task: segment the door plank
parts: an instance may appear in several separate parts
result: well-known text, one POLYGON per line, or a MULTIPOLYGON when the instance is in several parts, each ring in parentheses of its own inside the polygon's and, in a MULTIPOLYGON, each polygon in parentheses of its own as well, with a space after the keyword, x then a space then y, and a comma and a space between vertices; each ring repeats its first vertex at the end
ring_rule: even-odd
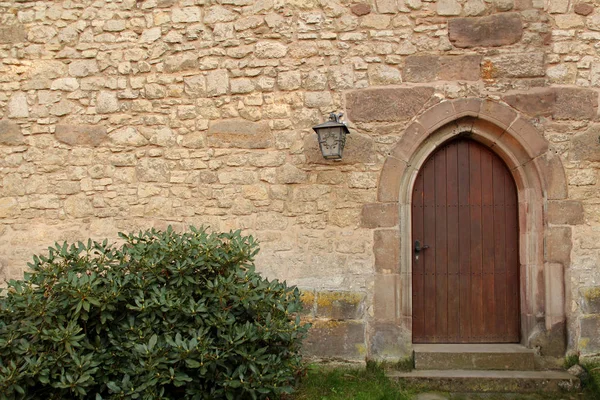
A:
POLYGON ((435 255, 436 309, 436 333, 439 341, 448 342, 448 280, 447 276, 448 272, 447 243, 447 214, 446 210, 447 202, 447 198, 446 189, 447 185, 446 168, 446 148, 439 149, 435 156, 435 241, 432 245, 435 255))
POLYGON ((471 213, 470 215, 471 237, 470 250, 471 272, 471 302, 470 306, 471 312, 470 320, 471 324, 472 334, 471 340, 476 341, 480 341, 484 333, 483 330, 482 281, 482 217, 481 184, 482 180, 481 171, 481 148, 469 145, 469 157, 470 163, 469 172, 470 176, 469 199, 471 213))
MULTIPOLYGON (((424 336, 424 320, 425 316, 424 307, 424 279, 423 260, 421 256, 418 260, 414 256, 414 252, 410 252, 413 256, 413 268, 412 272, 413 288, 413 337, 417 339, 424 336)), ((412 202, 412 241, 418 240, 422 242, 423 238, 423 173, 421 170, 417 176, 413 191, 412 202)))
POLYGON ((448 278, 448 342, 458 342, 460 335, 460 278, 459 249, 459 214, 458 209, 459 197, 458 174, 458 147, 456 142, 448 145, 446 150, 447 210, 447 252, 448 278))
POLYGON ((468 142, 459 142, 457 146, 458 164, 458 190, 459 204, 458 208, 459 220, 458 228, 459 230, 459 244, 460 292, 459 299, 460 305, 459 309, 460 319, 460 335, 459 342, 470 342, 472 334, 470 318, 471 312, 471 281, 470 250, 471 234, 469 196, 470 176, 469 171, 470 167, 468 142))
POLYGON ((436 224, 435 215, 435 159, 433 158, 423 167, 424 187, 424 206, 423 210, 424 214, 424 228, 422 244, 426 244, 432 247, 421 252, 419 257, 423 259, 424 273, 424 308, 425 312, 424 327, 425 336, 434 343, 437 343, 436 332, 436 282, 435 249, 434 245, 435 241, 435 228, 436 224))
POLYGON ((494 241, 493 184, 493 155, 488 149, 481 149, 481 182, 482 204, 482 280, 483 338, 487 340, 492 340, 495 335, 495 307, 494 284, 494 267, 495 263, 494 256, 494 241))

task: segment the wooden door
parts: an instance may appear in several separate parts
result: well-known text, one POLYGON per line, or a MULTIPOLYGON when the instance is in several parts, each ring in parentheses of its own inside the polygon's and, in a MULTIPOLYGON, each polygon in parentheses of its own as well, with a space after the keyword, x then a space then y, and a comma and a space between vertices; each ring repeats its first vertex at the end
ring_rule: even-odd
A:
POLYGON ((418 173, 412 195, 412 230, 413 258, 412 262, 413 316, 413 343, 484 343, 519 342, 519 307, 518 208, 516 187, 510 171, 501 159, 486 147, 472 140, 459 139, 448 143, 431 155, 418 173), (422 248, 419 252, 414 251, 417 240, 422 248))

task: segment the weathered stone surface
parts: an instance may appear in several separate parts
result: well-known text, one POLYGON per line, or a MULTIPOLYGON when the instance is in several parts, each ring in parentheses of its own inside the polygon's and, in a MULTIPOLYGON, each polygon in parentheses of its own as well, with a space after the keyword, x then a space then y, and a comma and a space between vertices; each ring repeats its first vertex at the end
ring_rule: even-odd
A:
POLYGON ((96 102, 96 112, 102 114, 111 113, 115 112, 119 110, 119 103, 115 92, 105 91, 100 91, 97 97, 96 102))
POLYGON ((325 160, 320 151, 316 133, 304 136, 304 154, 309 164, 330 164, 334 162, 337 164, 356 164, 373 162, 374 158, 374 142, 372 138, 366 135, 362 135, 357 133, 353 133, 346 136, 346 143, 342 160, 338 161, 325 160))
POLYGON ((74 77, 84 77, 95 74, 99 72, 99 68, 96 60, 78 60, 70 63, 69 66, 69 74, 74 77))
POLYGON ((191 97, 206 97, 206 78, 202 75, 194 75, 192 76, 188 76, 184 77, 184 91, 191 97))
POLYGON ((104 142, 108 138, 106 126, 88 125, 77 125, 57 124, 54 135, 57 140, 72 146, 90 146, 92 147, 97 146, 104 142))
POLYGON ((366 352, 364 331, 366 326, 361 322, 346 322, 322 320, 315 320, 303 344, 303 353, 308 357, 329 358, 331 357, 352 360, 364 359, 366 352))
POLYGON ((583 16, 587 16, 591 14, 594 10, 594 6, 588 3, 579 3, 574 6, 574 11, 575 13, 583 16))
POLYGON ((255 49, 255 53, 256 57, 264 59, 278 58, 282 58, 287 54, 288 48, 287 46, 281 43, 277 42, 268 42, 262 41, 257 43, 255 49))
POLYGON ((387 229, 385 230, 376 230, 374 234, 374 243, 373 250, 375 257, 375 268, 378 273, 393 273, 399 271, 399 263, 400 247, 401 241, 399 229, 387 229))
POLYGON ((552 89, 544 88, 542 89, 532 89, 522 93, 510 94, 503 97, 504 101, 515 108, 532 116, 550 116, 554 111, 556 103, 556 91, 552 89))
POLYGON ((461 14, 462 8, 460 3, 455 0, 437 0, 437 14, 443 16, 456 16, 461 14))
POLYGON ((483 17, 459 18, 449 19, 448 24, 449 40, 454 46, 463 48, 478 47, 494 47, 513 44, 521 40, 523 32, 523 26, 521 18, 518 13, 504 13, 483 17))
POLYGON ((398 225, 398 203, 375 203, 371 204, 364 204, 362 210, 361 225, 366 228, 394 227, 398 225))
POLYGON ((383 122, 408 120, 418 113, 434 93, 434 89, 430 87, 416 87, 412 88, 382 89, 368 89, 359 91, 351 92, 346 95, 348 118, 355 122, 383 122))
POLYGON ((396 362, 400 360, 412 359, 412 335, 410 331, 394 320, 393 322, 376 322, 369 327, 372 333, 372 338, 370 345, 371 356, 375 359, 383 361, 391 361, 396 362))
POLYGON ((29 108, 27 99, 27 95, 23 92, 15 92, 10 98, 7 108, 7 113, 9 118, 25 118, 29 117, 29 108))
POLYGON ((316 317, 321 318, 328 318, 337 320, 356 319, 362 319, 365 309, 365 294, 358 292, 336 291, 329 291, 327 292, 318 292, 316 300, 316 317))
POLYGON ((579 293, 580 297, 581 311, 586 314, 600 314, 600 286, 593 286, 591 287, 586 287, 580 288, 579 293))
POLYGON ((206 77, 206 92, 209 97, 219 96, 227 93, 229 88, 229 75, 227 70, 223 69, 218 70, 210 71, 206 77))
POLYGON ((378 64, 376 65, 370 65, 368 71, 369 81, 372 86, 383 85, 398 84, 402 82, 401 72, 395 67, 384 65, 378 64))
POLYGON ((24 137, 18 124, 8 121, 4 120, 0 120, 0 144, 10 146, 19 145, 24 143, 24 137))
POLYGON ((161 28, 159 27, 153 27, 155 28, 146 29, 143 31, 140 39, 142 43, 152 43, 159 39, 161 36, 161 28))
POLYGON ((600 314, 594 314, 592 315, 585 315, 579 318, 581 334, 579 341, 579 350, 580 354, 587 355, 597 354, 600 350, 600 314))
POLYGON ((116 130, 110 133, 109 135, 114 144, 122 146, 130 146, 137 147, 146 145, 149 141, 142 135, 133 127, 125 127, 116 130))
POLYGON ((570 159, 577 161, 587 161, 596 162, 600 161, 599 139, 600 135, 600 127, 597 125, 591 125, 585 132, 575 136, 571 142, 570 159))
POLYGON ((247 148, 251 149, 256 148, 267 148, 271 146, 272 142, 272 137, 269 125, 267 121, 256 122, 240 119, 231 119, 214 122, 209 125, 208 133, 207 137, 209 145, 216 147, 222 147, 247 148))
POLYGON ((19 215, 20 209, 17 199, 13 197, 0 197, 0 218, 10 218, 15 217, 19 215))
POLYGON ((352 13, 358 16, 368 15, 371 11, 371 9, 370 5, 364 3, 360 3, 359 4, 355 4, 349 8, 352 12, 352 13))
POLYGON ((572 244, 571 237, 571 227, 553 227, 545 229, 544 246, 545 260, 548 262, 556 262, 561 263, 566 267, 570 266, 572 244))
POLYGON ((512 106, 532 116, 547 116, 551 115, 556 119, 561 120, 565 119, 582 120, 592 119, 596 116, 598 105, 598 97, 595 91, 587 89, 571 88, 542 88, 540 89, 531 89, 526 92, 510 94, 503 97, 503 100, 512 106))
POLYGON ((22 42, 26 39, 27 35, 27 31, 26 31, 24 26, 20 24, 15 24, 13 25, 6 25, 0 26, 0 44, 7 44, 18 43, 22 42))
POLYGON ((84 194, 78 194, 80 195, 70 196, 64 201, 64 209, 66 214, 71 217, 78 218, 88 217, 94 215, 94 211, 93 206, 89 198, 84 194))
POLYGON ((404 70, 404 80, 408 82, 429 82, 435 80, 465 80, 470 81, 479 80, 480 76, 480 66, 482 57, 478 55, 450 56, 443 56, 415 55, 406 58, 404 70))
POLYGON ((51 85, 51 89, 54 90, 59 90, 71 92, 77 90, 79 87, 79 83, 77 79, 68 77, 66 78, 60 78, 53 81, 51 85))
POLYGON ((562 120, 566 120, 570 119, 577 120, 583 120, 594 119, 596 116, 598 108, 598 95, 596 91, 587 89, 571 88, 556 88, 556 102, 553 114, 554 118, 562 120))
POLYGON ((492 72, 490 75, 491 78, 525 78, 542 77, 546 74, 545 61, 545 57, 544 53, 540 53, 528 52, 529 53, 505 54, 491 57, 487 60, 492 64, 492 72))
POLYGON ((582 203, 580 201, 572 200, 566 201, 548 201, 547 215, 548 221, 552 224, 579 225, 584 223, 584 211, 582 203))

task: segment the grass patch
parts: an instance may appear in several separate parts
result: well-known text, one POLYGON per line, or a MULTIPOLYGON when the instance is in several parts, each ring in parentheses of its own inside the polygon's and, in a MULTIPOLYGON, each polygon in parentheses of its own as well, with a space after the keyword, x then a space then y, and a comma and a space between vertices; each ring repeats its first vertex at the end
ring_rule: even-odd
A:
POLYGON ((589 375, 588 379, 586 381, 582 382, 584 386, 584 390, 587 396, 586 399, 595 400, 600 400, 600 359, 595 359, 597 360, 583 361, 581 362, 581 366, 585 368, 589 375))
POLYGON ((323 366, 311 365, 308 369, 307 376, 303 378, 296 392, 290 399, 297 400, 346 400, 350 399, 357 400, 408 400, 412 397, 409 392, 402 390, 386 377, 384 369, 379 366, 371 365, 367 368, 328 368, 323 366))

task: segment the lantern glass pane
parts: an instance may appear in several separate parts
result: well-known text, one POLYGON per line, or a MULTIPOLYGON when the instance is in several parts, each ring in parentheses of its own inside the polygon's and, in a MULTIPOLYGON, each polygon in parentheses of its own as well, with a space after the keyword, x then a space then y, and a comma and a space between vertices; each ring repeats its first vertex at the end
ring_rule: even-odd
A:
POLYGON ((323 128, 319 130, 319 142, 324 159, 338 159, 342 157, 342 153, 345 142, 345 134, 341 128, 337 127, 330 128, 323 128))

